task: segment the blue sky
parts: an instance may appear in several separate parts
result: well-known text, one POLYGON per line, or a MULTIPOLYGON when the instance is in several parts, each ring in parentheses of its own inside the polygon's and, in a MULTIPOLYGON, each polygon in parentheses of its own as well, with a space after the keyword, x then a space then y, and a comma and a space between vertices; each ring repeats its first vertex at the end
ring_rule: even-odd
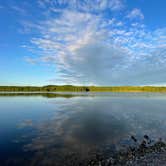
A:
POLYGON ((34 85, 57 84, 96 85, 166 85, 166 23, 165 19, 166 13, 166 0, 153 0, 149 1, 145 0, 62 0, 7 0, 4 1, 0 0, 0 85, 34 85))

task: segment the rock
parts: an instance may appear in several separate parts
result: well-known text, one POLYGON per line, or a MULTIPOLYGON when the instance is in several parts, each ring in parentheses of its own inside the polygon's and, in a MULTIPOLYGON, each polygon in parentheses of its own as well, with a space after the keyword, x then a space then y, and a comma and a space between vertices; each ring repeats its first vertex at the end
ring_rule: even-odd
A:
POLYGON ((148 135, 144 135, 144 138, 147 140, 149 140, 149 136, 148 135))
POLYGON ((137 142, 137 139, 133 136, 131 136, 131 139, 135 142, 137 142))

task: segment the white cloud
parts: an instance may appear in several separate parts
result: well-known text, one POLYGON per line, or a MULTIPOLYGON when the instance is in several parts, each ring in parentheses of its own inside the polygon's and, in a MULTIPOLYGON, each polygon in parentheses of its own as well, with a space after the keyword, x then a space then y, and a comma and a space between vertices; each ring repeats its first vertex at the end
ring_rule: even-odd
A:
POLYGON ((112 10, 118 10, 124 8, 124 5, 121 0, 111 0, 109 5, 112 10))
POLYGON ((63 8, 67 6, 69 8, 73 10, 76 9, 83 11, 89 12, 98 11, 102 11, 106 9, 111 9, 109 10, 115 11, 120 10, 124 8, 124 5, 123 0, 80 0, 58 0, 54 1, 50 0, 38 0, 38 3, 40 7, 44 8, 48 8, 48 5, 52 11, 59 12, 59 10, 55 9, 55 6, 61 6, 63 8))
POLYGON ((132 20, 133 19, 142 19, 140 20, 144 19, 144 16, 140 9, 134 8, 126 17, 132 20))
MULTIPOLYGON (((107 85, 138 84, 146 84, 148 81, 152 84, 156 80, 160 83, 164 80, 166 81, 163 77, 164 73, 157 74, 164 71, 166 68, 164 64, 166 60, 165 54, 166 44, 165 39, 166 33, 166 29, 160 29, 153 31, 149 31, 144 24, 137 22, 131 22, 131 26, 127 26, 125 22, 116 18, 112 17, 111 18, 105 17, 105 8, 109 8, 105 4, 111 3, 109 7, 112 11, 114 7, 122 1, 96 1, 98 6, 92 5, 90 0, 87 0, 82 3, 77 1, 70 1, 71 4, 66 8, 62 10, 62 8, 53 8, 54 3, 50 5, 52 9, 58 10, 58 16, 50 18, 44 21, 40 21, 37 25, 33 24, 29 24, 31 28, 38 31, 39 37, 36 36, 31 39, 31 45, 41 52, 37 62, 55 63, 56 69, 55 78, 51 79, 61 84, 67 83, 72 84, 87 84, 89 83, 94 84, 107 85), (88 4, 88 6, 83 6, 88 4)), ((128 16, 131 20, 136 18, 143 19, 144 17, 139 9, 134 9, 128 16)), ((70 2, 68 1, 61 1, 62 5, 70 2)), ((56 2, 47 0, 45 3, 56 2)), ((33 62, 30 58, 28 61, 33 62)), ((60 3, 58 0, 56 3, 60 3)))

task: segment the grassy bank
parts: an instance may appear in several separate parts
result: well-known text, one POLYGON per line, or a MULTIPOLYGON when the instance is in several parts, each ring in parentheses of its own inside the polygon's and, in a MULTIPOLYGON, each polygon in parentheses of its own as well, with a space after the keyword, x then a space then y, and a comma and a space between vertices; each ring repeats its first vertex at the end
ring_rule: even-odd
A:
POLYGON ((0 86, 0 91, 7 92, 68 92, 89 92, 87 91, 96 92, 166 92, 166 87, 147 86, 99 86, 79 86, 65 85, 61 86, 55 85, 50 85, 46 86, 39 87, 35 86, 0 86))

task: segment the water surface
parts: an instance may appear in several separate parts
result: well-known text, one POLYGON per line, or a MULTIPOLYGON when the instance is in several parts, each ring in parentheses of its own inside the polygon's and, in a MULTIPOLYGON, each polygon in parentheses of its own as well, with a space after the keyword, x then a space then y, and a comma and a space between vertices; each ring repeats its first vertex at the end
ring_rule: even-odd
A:
POLYGON ((165 130, 166 126, 166 94, 154 93, 48 93, 35 93, 31 94, 27 93, 19 93, 12 94, 0 94, 0 165, 64 165, 63 161, 71 163, 71 159, 75 161, 76 164, 85 162, 93 154, 97 151, 103 148, 110 148, 110 153, 112 153, 120 147, 130 143, 130 136, 133 135, 140 139, 145 133, 154 139, 159 137, 166 138, 166 134, 165 130))

